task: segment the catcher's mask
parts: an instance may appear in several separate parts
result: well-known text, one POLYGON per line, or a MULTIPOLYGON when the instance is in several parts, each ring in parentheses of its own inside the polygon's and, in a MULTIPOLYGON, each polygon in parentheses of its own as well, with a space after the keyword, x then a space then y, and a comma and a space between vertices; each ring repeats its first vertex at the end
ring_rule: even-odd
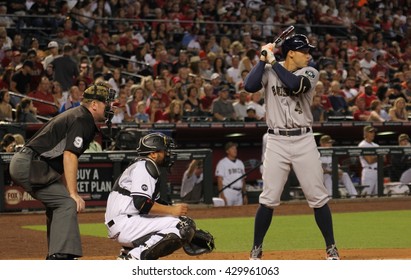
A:
POLYGON ((151 133, 141 138, 140 139, 139 144, 137 148, 137 151, 140 156, 146 156, 152 152, 165 151, 165 158, 160 166, 167 167, 171 167, 176 159, 176 153, 171 152, 176 146, 174 140, 170 137, 167 136, 162 133, 157 132, 155 133, 151 133))

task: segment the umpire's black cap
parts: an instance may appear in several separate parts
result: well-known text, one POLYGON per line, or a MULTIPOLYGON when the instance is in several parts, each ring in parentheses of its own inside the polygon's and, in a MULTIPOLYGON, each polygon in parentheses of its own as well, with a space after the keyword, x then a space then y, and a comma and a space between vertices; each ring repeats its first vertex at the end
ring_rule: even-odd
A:
POLYGON ((309 50, 315 49, 315 46, 311 45, 309 42, 309 40, 305 35, 301 34, 295 34, 285 39, 284 43, 283 41, 281 48, 282 47, 281 51, 283 56, 286 57, 287 53, 291 50, 295 51, 308 49, 309 50))

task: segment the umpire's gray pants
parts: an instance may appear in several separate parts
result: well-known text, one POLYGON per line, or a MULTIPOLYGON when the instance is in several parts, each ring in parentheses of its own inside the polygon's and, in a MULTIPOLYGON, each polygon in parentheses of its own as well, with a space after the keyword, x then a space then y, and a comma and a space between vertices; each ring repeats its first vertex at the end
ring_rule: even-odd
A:
POLYGON ((14 181, 19 184, 31 194, 36 199, 42 202, 46 208, 47 226, 48 256, 57 253, 74 255, 79 257, 82 256, 82 251, 80 235, 77 216, 77 207, 76 203, 70 196, 64 184, 58 181, 49 185, 39 186, 30 186, 29 180, 31 157, 33 155, 22 152, 16 152, 13 157, 10 164, 10 173, 14 181))

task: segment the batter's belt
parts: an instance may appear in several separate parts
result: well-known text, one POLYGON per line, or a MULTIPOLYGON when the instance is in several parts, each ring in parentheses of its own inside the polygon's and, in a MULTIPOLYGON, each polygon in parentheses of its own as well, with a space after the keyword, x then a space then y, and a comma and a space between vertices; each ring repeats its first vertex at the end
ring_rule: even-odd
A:
POLYGON ((268 129, 268 133, 270 134, 286 136, 299 136, 306 133, 308 133, 312 130, 308 127, 303 127, 305 128, 289 129, 268 129))

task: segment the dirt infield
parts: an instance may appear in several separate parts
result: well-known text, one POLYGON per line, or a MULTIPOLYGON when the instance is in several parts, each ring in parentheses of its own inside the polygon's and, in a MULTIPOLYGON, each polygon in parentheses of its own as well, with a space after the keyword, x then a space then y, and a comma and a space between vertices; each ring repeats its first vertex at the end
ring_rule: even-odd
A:
MULTIPOLYGON (((45 224, 45 213, 0 213, 0 239, 0 260, 35 259, 44 259, 46 255, 46 240, 44 232, 22 229, 21 227, 25 225, 45 224)), ((333 212, 353 212, 387 210, 411 210, 411 197, 410 197, 392 198, 364 199, 349 200, 345 199, 331 201, 330 206, 333 212)), ((82 236, 84 259, 95 260, 104 260, 113 259, 118 254, 119 246, 116 242, 103 238, 82 236)), ((256 203, 248 206, 219 208, 195 205, 191 206, 189 215, 194 219, 220 217, 247 217, 254 216, 257 207, 256 203)), ((342 259, 358 260, 371 259, 411 259, 411 248, 403 249, 376 249, 346 250, 339 248, 342 259)), ((309 251, 278 251, 264 252, 264 259, 296 260, 313 259, 324 259, 324 250, 311 250, 309 251)), ((234 253, 224 253, 216 252, 196 257, 190 257, 181 250, 165 258, 177 260, 188 259, 235 260, 243 260, 248 259, 248 252, 234 253)), ((276 215, 309 214, 313 212, 304 201, 291 201, 282 205, 276 209, 276 215)), ((99 223, 104 221, 104 211, 100 209, 89 209, 88 211, 79 215, 79 223, 99 223)))

